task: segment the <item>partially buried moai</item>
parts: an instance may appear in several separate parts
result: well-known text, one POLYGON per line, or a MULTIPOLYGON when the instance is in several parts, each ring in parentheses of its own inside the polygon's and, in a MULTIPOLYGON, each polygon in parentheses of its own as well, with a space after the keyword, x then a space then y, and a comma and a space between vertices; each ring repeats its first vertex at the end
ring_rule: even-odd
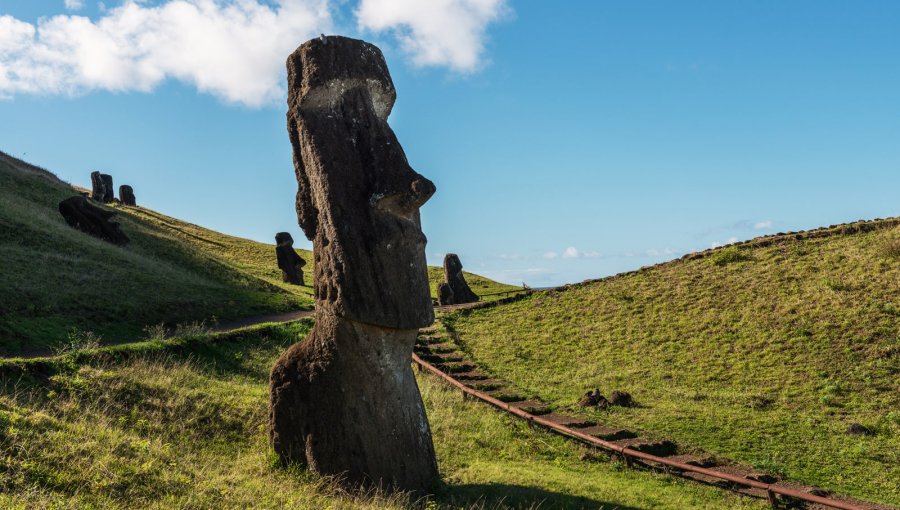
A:
POLYGON ((433 195, 436 186, 411 168, 387 120, 396 95, 383 55, 375 45, 343 37, 321 37, 304 43, 288 59, 288 129, 298 183, 297 208, 300 226, 314 245, 315 327, 306 339, 290 347, 277 361, 270 375, 269 437, 281 461, 298 463, 322 474, 339 475, 346 485, 426 493, 439 478, 430 429, 410 361, 418 328, 431 324, 433 319, 424 249, 427 240, 420 228, 419 208, 433 195))
POLYGON ((121 185, 119 188, 119 198, 121 203, 125 205, 132 206, 136 206, 136 198, 134 194, 133 188, 129 185, 121 185))
POLYGON ((464 277, 462 270, 463 267, 459 258, 456 254, 449 253, 445 256, 443 265, 445 281, 440 284, 438 291, 439 304, 443 305, 462 304, 475 302, 480 299, 470 288, 464 277))
POLYGON ((293 239, 290 233, 286 232, 281 232, 276 234, 275 238, 276 242, 276 253, 277 263, 283 274, 283 281, 289 283, 296 285, 303 285, 304 281, 302 268, 307 264, 296 252, 293 248, 293 239))

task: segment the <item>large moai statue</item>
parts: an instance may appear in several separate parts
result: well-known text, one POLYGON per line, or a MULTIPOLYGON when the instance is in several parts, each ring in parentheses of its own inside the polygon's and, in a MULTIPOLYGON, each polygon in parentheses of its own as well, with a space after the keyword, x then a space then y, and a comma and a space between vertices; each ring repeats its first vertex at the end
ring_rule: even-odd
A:
POLYGON ((288 126, 298 183, 297 208, 300 226, 314 245, 316 324, 308 338, 290 347, 277 361, 270 375, 269 438, 282 462, 294 462, 326 475, 339 475, 346 485, 427 493, 439 478, 430 429, 410 362, 417 329, 434 322, 424 248, 427 241, 420 227, 419 208, 435 193, 435 185, 409 167, 405 154, 386 120, 397 96, 382 53, 375 45, 343 37, 322 37, 304 43, 288 59, 288 126))
POLYGON ((289 232, 281 232, 276 234, 275 238, 276 242, 276 254, 278 267, 282 270, 283 276, 283 281, 289 283, 296 285, 303 285, 304 281, 302 268, 307 264, 296 252, 293 247, 294 240, 289 232))
POLYGON ((106 203, 110 203, 114 201, 114 195, 113 180, 111 176, 107 174, 103 174, 98 171, 91 172, 91 179, 92 187, 91 198, 96 201, 106 203))
POLYGON ((130 185, 121 185, 119 188, 119 198, 121 203, 125 205, 132 206, 136 206, 136 198, 134 194, 133 189, 130 185))
POLYGON ((438 289, 439 304, 443 305, 462 304, 475 302, 480 299, 470 288, 465 279, 462 271, 463 267, 459 258, 456 254, 450 253, 445 255, 443 265, 445 281, 438 289))
POLYGON ((118 223, 110 221, 115 212, 99 208, 83 196, 79 195, 63 200, 58 207, 61 214, 70 226, 95 237, 119 245, 128 244, 129 239, 121 230, 118 223))

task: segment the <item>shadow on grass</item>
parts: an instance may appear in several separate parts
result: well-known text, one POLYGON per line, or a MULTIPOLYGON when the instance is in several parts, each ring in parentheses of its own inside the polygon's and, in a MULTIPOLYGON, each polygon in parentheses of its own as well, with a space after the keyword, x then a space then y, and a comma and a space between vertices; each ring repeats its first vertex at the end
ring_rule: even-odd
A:
POLYGON ((637 507, 625 506, 608 502, 593 500, 585 497, 550 491, 539 487, 504 484, 463 484, 448 486, 436 496, 439 502, 453 506, 460 505, 473 505, 489 510, 497 508, 505 508, 526 510, 531 509, 549 510, 554 509, 577 509, 594 510, 607 509, 628 510, 643 510, 637 507))

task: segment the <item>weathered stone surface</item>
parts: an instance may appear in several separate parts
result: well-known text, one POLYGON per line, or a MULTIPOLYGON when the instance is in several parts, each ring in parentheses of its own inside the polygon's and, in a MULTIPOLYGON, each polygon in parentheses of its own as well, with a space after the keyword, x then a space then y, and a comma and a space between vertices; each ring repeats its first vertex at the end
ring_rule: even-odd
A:
POLYGON ((119 245, 127 244, 130 240, 121 230, 118 223, 109 220, 115 213, 98 207, 93 204, 85 197, 79 195, 63 200, 58 207, 61 214, 70 226, 100 239, 119 245))
POLYGON ((469 287, 464 277, 462 270, 463 267, 457 254, 449 253, 445 255, 443 266, 445 281, 450 287, 452 291, 452 303, 445 304, 460 304, 476 302, 479 298, 469 287))
POLYGON ((296 252, 293 248, 294 241, 290 233, 286 232, 281 232, 276 234, 275 238, 276 242, 276 251, 277 263, 283 274, 283 281, 289 283, 296 285, 303 285, 304 281, 302 268, 307 264, 296 252))
POLYGON ((298 186, 297 209, 300 226, 314 245, 314 292, 316 300, 316 325, 307 339, 291 347, 274 365, 270 379, 269 433, 272 445, 282 461, 300 463, 322 474, 341 475, 349 486, 378 486, 421 493, 429 491, 439 478, 430 431, 410 363, 417 328, 432 324, 433 318, 419 209, 435 191, 434 185, 411 168, 387 120, 396 95, 380 49, 362 41, 335 36, 318 38, 304 43, 288 59, 288 132, 292 144, 298 186))
POLYGON ((453 291, 449 284, 445 282, 443 282, 438 285, 437 293, 438 295, 438 305, 445 306, 455 304, 453 291))
POLYGON ((106 203, 114 202, 114 197, 113 180, 111 176, 107 174, 103 174, 98 171, 91 172, 91 179, 92 187, 91 198, 96 201, 106 203))
POLYGON ((130 185, 121 185, 119 188, 119 199, 122 204, 132 206, 136 206, 136 198, 134 194, 133 189, 130 185))

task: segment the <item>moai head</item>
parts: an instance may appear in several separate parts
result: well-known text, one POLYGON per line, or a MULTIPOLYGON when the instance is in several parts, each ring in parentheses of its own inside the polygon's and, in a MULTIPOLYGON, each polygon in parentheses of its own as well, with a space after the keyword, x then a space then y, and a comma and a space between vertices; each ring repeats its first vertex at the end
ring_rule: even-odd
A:
POLYGON ((276 245, 279 247, 285 246, 292 247, 294 242, 294 241, 290 233, 286 232, 280 232, 275 235, 276 245))
POLYGON ((399 329, 412 329, 431 324, 433 318, 424 249, 426 241, 420 225, 419 208, 434 194, 435 185, 412 169, 387 120, 397 96, 381 51, 372 44, 344 37, 333 36, 314 39, 300 46, 288 59, 288 123, 298 184, 297 209, 300 226, 314 245, 316 309, 359 322, 399 329))
POLYGON ((457 254, 449 253, 445 255, 445 256, 443 265, 446 277, 449 279, 458 274, 462 271, 463 267, 459 258, 457 254))

